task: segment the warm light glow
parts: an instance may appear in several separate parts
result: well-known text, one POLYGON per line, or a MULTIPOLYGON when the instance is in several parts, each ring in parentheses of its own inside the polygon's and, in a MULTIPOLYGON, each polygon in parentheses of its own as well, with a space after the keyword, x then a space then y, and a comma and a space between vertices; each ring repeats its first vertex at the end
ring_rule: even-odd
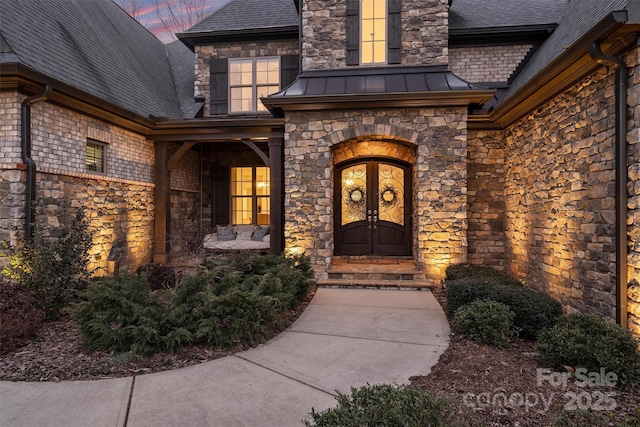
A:
POLYGON ((387 9, 386 0, 362 0, 361 7, 361 64, 377 64, 386 63, 386 51, 387 45, 386 41, 387 33, 387 9))

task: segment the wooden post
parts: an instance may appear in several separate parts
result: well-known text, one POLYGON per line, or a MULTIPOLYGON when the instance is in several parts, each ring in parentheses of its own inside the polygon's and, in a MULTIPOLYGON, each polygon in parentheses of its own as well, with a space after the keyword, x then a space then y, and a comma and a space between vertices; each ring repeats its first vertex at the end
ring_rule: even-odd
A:
POLYGON ((284 174, 283 153, 283 140, 279 138, 277 139, 270 139, 268 143, 269 151, 270 183, 270 246, 271 253, 278 255, 282 253, 284 249, 284 182, 283 178, 284 174))
POLYGON ((171 220, 170 217, 170 172, 168 168, 168 143, 164 142, 155 142, 155 234, 153 262, 156 263, 165 264, 169 261, 170 245, 169 241, 171 220))

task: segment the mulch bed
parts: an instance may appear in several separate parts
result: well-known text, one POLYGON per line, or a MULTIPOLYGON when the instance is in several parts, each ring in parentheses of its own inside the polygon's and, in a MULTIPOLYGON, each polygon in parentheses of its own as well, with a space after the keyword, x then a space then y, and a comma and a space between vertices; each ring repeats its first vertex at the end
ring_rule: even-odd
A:
MULTIPOLYGON (((36 337, 28 344, 12 352, 0 356, 0 381, 47 381, 92 380, 130 376, 176 369, 201 363, 229 355, 245 349, 239 345, 234 348, 214 348, 203 346, 188 346, 175 353, 158 353, 147 358, 130 353, 117 354, 99 351, 90 351, 83 347, 77 327, 69 315, 58 320, 46 323, 36 337)), ((279 326, 268 339, 272 338, 288 327, 300 316, 315 294, 314 287, 307 298, 296 308, 285 312, 279 326)))

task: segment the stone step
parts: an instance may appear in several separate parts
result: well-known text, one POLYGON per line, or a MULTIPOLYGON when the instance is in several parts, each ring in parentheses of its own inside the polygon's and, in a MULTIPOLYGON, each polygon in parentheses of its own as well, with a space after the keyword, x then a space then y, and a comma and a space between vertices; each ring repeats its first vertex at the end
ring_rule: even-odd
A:
POLYGON ((426 275, 416 270, 410 271, 410 270, 394 272, 395 273, 385 272, 363 272, 341 271, 332 270, 328 272, 328 279, 361 280, 396 280, 401 281, 426 280, 426 275))
POLYGON ((381 280, 359 279, 321 279, 317 280, 316 284, 321 287, 332 287, 355 288, 387 288, 400 289, 404 288, 413 289, 432 288, 436 286, 434 282, 426 280, 381 280))

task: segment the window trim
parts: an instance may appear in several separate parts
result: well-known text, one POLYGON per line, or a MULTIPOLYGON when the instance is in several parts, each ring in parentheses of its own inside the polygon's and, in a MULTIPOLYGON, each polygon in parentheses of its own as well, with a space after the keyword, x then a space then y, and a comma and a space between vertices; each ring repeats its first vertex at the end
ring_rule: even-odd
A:
POLYGON ((107 173, 108 162, 107 161, 108 155, 107 155, 109 144, 102 141, 96 140, 88 137, 85 146, 85 172, 95 174, 102 175, 106 175, 107 173), (95 170, 89 169, 88 165, 89 155, 88 151, 89 147, 102 147, 102 170, 95 170))
MULTIPOLYGON (((259 224, 258 217, 258 199, 261 198, 267 199, 269 204, 269 217, 271 217, 271 212, 270 205, 271 201, 270 180, 271 180, 270 169, 268 166, 260 165, 236 165, 238 166, 233 166, 229 169, 230 181, 230 190, 229 195, 230 199, 229 208, 229 222, 235 225, 248 225, 235 223, 233 204, 234 199, 247 198, 251 198, 251 214, 252 220, 251 225, 259 224), (234 195, 234 185, 236 182, 233 175, 234 169, 239 169, 243 168, 252 168, 252 195, 234 195), (268 195, 261 195, 257 193, 257 168, 265 168, 268 175, 268 195)), ((268 224, 260 224, 261 225, 270 225, 268 224)))
POLYGON ((228 80, 228 110, 229 114, 256 114, 270 113, 266 108, 264 110, 258 109, 258 104, 261 102, 258 96, 258 88, 266 86, 272 86, 268 84, 262 85, 257 85, 257 60, 276 60, 278 64, 278 68, 276 72, 278 79, 278 88, 276 92, 280 90, 282 86, 282 61, 280 56, 260 56, 257 57, 228 58, 227 64, 228 80), (233 100, 232 93, 232 89, 250 87, 247 85, 233 85, 231 82, 231 75, 232 77, 231 67, 233 62, 247 61, 251 59, 252 75, 252 81, 251 85, 252 97, 252 110, 240 110, 234 111, 232 107, 233 100))

